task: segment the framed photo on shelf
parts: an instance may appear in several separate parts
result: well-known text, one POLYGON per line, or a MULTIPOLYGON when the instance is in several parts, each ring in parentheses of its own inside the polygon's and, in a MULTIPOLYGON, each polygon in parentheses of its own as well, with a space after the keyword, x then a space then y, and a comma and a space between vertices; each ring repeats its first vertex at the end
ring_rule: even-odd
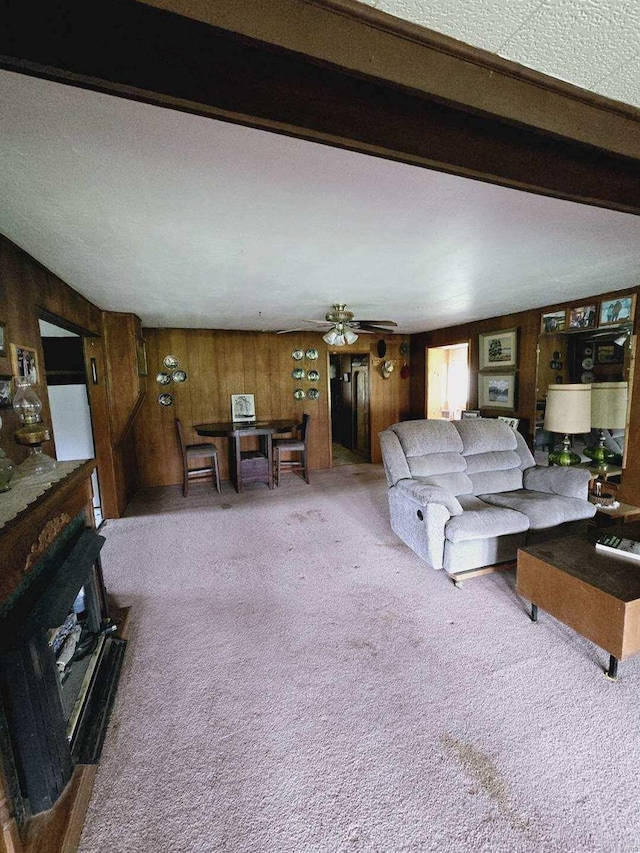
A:
POLYGON ((551 333, 564 331, 566 327, 566 310, 562 309, 548 313, 542 314, 541 323, 541 333, 551 333))
POLYGON ((237 423, 244 422, 252 422, 256 421, 254 394, 237 394, 231 396, 232 421, 237 423))
POLYGON ((502 409, 512 411, 516 409, 516 373, 486 373, 478 375, 478 404, 480 409, 502 409))
POLYGON ((599 326, 616 325, 633 321, 635 310, 635 295, 615 299, 605 300, 600 303, 599 326))
POLYGON ((481 414, 479 410, 461 410, 461 419, 480 418, 481 414))
POLYGON ((624 348, 615 344, 613 341, 609 343, 595 344, 595 360, 596 364, 610 364, 623 363, 624 359, 624 348))
POLYGON ((596 324, 597 308, 596 304, 592 304, 569 309, 569 314, 568 327, 571 330, 586 329, 594 328, 596 324))
POLYGON ((480 333, 479 338, 479 370, 489 370, 515 368, 517 363, 517 328, 487 333, 480 333))
POLYGON ((11 361, 11 368, 14 376, 18 379, 27 379, 32 384, 37 384, 39 380, 38 373, 36 351, 35 349, 11 343, 10 345, 11 361))
POLYGON ((0 376, 0 409, 5 408, 10 408, 13 402, 12 387, 12 378, 9 376, 0 376))

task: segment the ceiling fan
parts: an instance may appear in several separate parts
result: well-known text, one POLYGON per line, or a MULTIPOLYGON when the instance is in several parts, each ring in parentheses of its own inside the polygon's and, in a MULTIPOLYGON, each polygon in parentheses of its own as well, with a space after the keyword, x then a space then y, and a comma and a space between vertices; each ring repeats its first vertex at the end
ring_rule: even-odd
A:
MULTIPOLYGON (((327 332, 323 336, 323 340, 331 346, 341 346, 347 344, 353 344, 359 338, 356 332, 365 333, 381 333, 393 331, 393 327, 397 326, 396 322, 389 320, 372 320, 356 319, 353 312, 349 311, 344 303, 335 303, 332 310, 325 315, 325 320, 307 320, 307 322, 329 327, 327 332)), ((278 334, 301 330, 302 329, 280 330, 278 334)))

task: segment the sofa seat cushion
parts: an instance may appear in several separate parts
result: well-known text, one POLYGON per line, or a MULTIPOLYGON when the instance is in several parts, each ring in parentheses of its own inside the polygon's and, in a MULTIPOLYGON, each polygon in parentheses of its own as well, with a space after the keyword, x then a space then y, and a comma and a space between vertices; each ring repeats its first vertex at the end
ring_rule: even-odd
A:
POLYGON ((452 543, 480 539, 487 539, 499 536, 523 532, 529 529, 529 519, 521 513, 505 508, 494 507, 479 499, 463 495, 459 500, 464 510, 462 514, 449 519, 445 527, 445 538, 452 543))
POLYGON ((530 530, 536 530, 545 529, 568 522, 591 518, 596 513, 596 507, 586 500, 571 497, 561 496, 522 489, 513 491, 479 495, 480 499, 494 506, 516 511, 528 517, 530 530))

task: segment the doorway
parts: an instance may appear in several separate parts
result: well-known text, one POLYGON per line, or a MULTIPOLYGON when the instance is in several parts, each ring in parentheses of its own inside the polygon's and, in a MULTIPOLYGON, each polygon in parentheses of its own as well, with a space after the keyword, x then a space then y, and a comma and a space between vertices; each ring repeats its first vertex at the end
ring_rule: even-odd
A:
MULTIPOLYGON (((83 340, 81 335, 48 320, 39 319, 39 325, 44 357, 44 365, 56 450, 56 458, 60 461, 95 458, 95 453, 89 396, 85 366, 83 340)), ((102 515, 98 476, 95 470, 92 475, 93 508, 96 527, 102 522, 102 515)))
POLYGON ((333 466, 348 464, 358 464, 370 461, 370 395, 369 358, 368 354, 356 354, 350 353, 345 355, 331 354, 329 365, 331 404, 332 451, 333 466))
POLYGON ((468 356, 469 344, 467 342, 441 347, 427 348, 427 370, 426 417, 430 419, 439 419, 456 420, 461 418, 461 414, 468 406, 469 384, 469 373, 468 356))

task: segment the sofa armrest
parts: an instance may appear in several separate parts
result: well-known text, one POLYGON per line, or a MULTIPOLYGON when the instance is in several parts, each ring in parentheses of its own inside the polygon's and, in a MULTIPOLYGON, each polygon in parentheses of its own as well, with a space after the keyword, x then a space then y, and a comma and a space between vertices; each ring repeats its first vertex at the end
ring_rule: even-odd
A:
POLYGON ((451 516, 457 515, 461 515, 463 511, 462 507, 455 496, 444 488, 440 486, 425 484, 413 479, 402 479, 396 485, 398 491, 411 499, 421 506, 425 507, 430 504, 438 504, 446 508, 451 516))
POLYGON ((588 500, 588 485, 592 475, 587 469, 573 466, 536 466, 525 470, 523 476, 523 485, 525 489, 578 498, 588 500))

